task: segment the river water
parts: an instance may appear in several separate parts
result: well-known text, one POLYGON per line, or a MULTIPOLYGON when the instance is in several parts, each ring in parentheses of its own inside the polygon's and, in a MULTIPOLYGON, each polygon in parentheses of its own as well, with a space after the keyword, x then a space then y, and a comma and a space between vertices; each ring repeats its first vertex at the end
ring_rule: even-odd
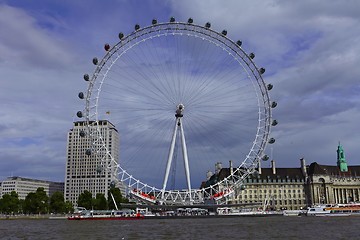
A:
POLYGON ((67 240, 76 239, 176 239, 332 239, 360 239, 360 217, 277 217, 241 217, 169 219, 150 219, 131 221, 83 221, 51 220, 46 219, 38 220, 29 219, 9 220, 0 220, 0 239, 63 239, 67 240))

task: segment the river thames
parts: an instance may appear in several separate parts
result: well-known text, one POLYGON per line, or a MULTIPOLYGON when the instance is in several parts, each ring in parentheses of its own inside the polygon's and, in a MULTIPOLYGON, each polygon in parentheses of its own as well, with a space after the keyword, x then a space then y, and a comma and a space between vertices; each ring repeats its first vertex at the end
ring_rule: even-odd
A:
POLYGON ((68 240, 75 239, 360 239, 360 217, 282 217, 277 216, 275 217, 234 217, 171 219, 150 219, 131 221, 77 221, 38 219, 0 220, 0 239, 64 239, 68 240))

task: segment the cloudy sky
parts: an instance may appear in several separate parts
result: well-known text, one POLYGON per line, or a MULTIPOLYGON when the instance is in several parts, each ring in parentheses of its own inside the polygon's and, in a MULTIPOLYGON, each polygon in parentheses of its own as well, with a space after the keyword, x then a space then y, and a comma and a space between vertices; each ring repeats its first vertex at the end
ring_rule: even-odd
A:
MULTIPOLYGON (((157 0, 138 0, 78 1, 68 0, 58 1, 42 0, 34 1, 0 0, 0 151, 0 181, 9 176, 19 176, 58 181, 64 181, 67 133, 76 119, 76 112, 84 108, 84 103, 77 98, 78 91, 85 91, 87 85, 82 79, 83 74, 93 71, 92 57, 104 55, 103 44, 107 42, 115 43, 119 32, 130 33, 136 23, 146 27, 154 17, 163 23, 174 15, 178 21, 185 21, 191 16, 200 26, 210 21, 214 30, 227 29, 229 39, 242 39, 244 48, 256 54, 256 64, 266 68, 265 81, 273 84, 274 88, 271 92, 271 98, 279 103, 272 115, 280 122, 271 132, 277 142, 266 150, 275 159, 277 167, 299 167, 299 158, 304 157, 308 163, 315 162, 331 165, 336 164, 336 150, 339 140, 344 147, 347 160, 350 165, 360 165, 360 134, 358 124, 360 117, 360 40, 360 2, 354 0, 284 1, 192 0, 173 1, 157 0)), ((269 163, 263 163, 264 167, 268 167, 269 163)))

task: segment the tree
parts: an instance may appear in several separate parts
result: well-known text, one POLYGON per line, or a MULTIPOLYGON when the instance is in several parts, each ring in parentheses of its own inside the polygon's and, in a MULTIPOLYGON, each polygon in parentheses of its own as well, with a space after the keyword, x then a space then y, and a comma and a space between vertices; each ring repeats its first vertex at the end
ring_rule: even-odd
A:
POLYGON ((20 213, 24 213, 25 200, 24 199, 20 199, 19 202, 19 211, 20 213))
POLYGON ((48 213, 49 203, 48 205, 49 198, 44 190, 44 188, 40 187, 35 191, 37 192, 32 192, 27 195, 25 199, 24 206, 24 212, 29 213, 33 213, 33 214, 37 213, 41 214, 48 213))
POLYGON ((24 203, 23 209, 25 213, 37 213, 37 207, 36 194, 34 192, 30 192, 26 197, 24 203))
POLYGON ((40 187, 35 192, 38 202, 38 207, 39 205, 38 212, 41 213, 48 213, 49 205, 49 198, 44 190, 44 188, 40 187))
POLYGON ((105 194, 99 193, 96 194, 96 199, 93 199, 93 203, 94 209, 99 210, 106 210, 108 208, 108 204, 106 199, 104 195, 105 194))
POLYGON ((65 206, 64 210, 65 208, 65 213, 69 213, 74 212, 74 208, 72 202, 68 201, 65 202, 65 206))
POLYGON ((86 190, 84 192, 79 195, 78 200, 77 202, 78 206, 83 207, 87 209, 91 209, 93 208, 92 193, 86 190))
POLYGON ((19 205, 20 201, 18 197, 18 194, 14 191, 13 191, 9 194, 4 194, 1 200, 1 204, 0 202, 1 208, 1 212, 8 214, 14 213, 18 213, 19 209, 19 205))
POLYGON ((50 212, 57 213, 64 213, 66 212, 65 205, 64 196, 62 192, 56 191, 50 198, 50 212))

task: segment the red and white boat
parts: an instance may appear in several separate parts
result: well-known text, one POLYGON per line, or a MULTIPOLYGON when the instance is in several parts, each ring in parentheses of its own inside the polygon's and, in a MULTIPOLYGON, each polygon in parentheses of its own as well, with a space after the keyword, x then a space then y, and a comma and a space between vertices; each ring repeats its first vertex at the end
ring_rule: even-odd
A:
POLYGON ((72 216, 68 217, 68 220, 139 220, 144 219, 144 215, 139 214, 141 213, 136 213, 134 212, 136 211, 127 209, 128 210, 82 210, 81 212, 75 213, 72 216))

